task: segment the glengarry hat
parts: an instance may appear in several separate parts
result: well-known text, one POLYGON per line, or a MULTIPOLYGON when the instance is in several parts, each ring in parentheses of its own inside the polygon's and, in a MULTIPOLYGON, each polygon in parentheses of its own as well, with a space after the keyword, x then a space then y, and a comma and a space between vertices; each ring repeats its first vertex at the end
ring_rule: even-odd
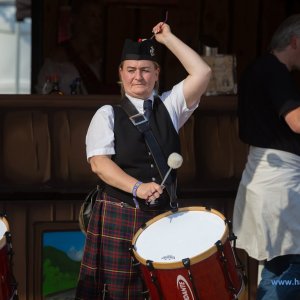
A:
POLYGON ((121 61, 128 60, 146 60, 157 61, 156 49, 155 48, 154 40, 150 39, 143 39, 145 40, 139 39, 138 41, 134 41, 129 39, 126 39, 124 43, 122 52, 121 61))

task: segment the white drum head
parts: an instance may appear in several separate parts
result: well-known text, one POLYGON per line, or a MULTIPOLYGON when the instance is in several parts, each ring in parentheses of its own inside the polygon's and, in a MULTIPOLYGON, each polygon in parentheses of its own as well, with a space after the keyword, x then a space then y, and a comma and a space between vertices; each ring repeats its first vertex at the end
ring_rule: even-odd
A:
POLYGON ((2 238, 7 231, 8 229, 6 225, 3 221, 3 220, 0 219, 0 239, 2 238))
POLYGON ((0 218, 0 248, 1 250, 6 243, 6 237, 4 236, 7 231, 8 231, 8 227, 6 223, 2 220, 6 220, 0 218))
POLYGON ((164 217, 154 222, 144 229, 138 237, 135 243, 135 250, 139 256, 146 260, 150 260, 154 262, 167 263, 178 262, 185 258, 192 258, 204 252, 214 246, 217 241, 221 239, 225 232, 226 228, 225 222, 220 216, 208 211, 189 210, 187 211, 180 211, 164 217))

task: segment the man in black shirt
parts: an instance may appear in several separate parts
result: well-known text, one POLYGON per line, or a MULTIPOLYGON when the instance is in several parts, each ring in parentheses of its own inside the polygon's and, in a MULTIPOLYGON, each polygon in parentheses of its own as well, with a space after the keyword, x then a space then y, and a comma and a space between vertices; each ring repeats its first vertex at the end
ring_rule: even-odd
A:
POLYGON ((291 71, 300 69, 300 15, 293 15, 285 20, 273 35, 270 46, 270 53, 263 56, 247 69, 239 84, 238 97, 239 128, 241 140, 250 145, 248 160, 239 187, 235 203, 233 219, 233 230, 238 237, 237 247, 244 249, 252 257, 265 263, 256 299, 267 300, 300 299, 300 149, 300 92, 291 75, 291 71))

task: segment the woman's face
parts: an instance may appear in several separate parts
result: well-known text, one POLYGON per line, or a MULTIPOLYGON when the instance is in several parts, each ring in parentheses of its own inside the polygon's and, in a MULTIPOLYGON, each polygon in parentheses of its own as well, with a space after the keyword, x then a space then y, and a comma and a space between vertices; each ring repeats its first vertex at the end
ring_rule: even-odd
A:
POLYGON ((119 70, 120 78, 122 82, 124 89, 125 93, 133 97, 144 99, 150 98, 154 87, 157 80, 158 81, 160 69, 153 62, 149 60, 125 60, 119 70))

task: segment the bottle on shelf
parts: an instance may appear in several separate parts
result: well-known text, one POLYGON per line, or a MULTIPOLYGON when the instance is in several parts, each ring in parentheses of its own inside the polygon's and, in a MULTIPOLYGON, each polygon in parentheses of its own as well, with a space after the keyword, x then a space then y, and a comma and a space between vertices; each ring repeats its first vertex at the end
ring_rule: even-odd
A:
POLYGON ((59 83, 59 77, 57 75, 53 75, 52 80, 52 88, 50 92, 48 93, 50 94, 54 94, 61 95, 65 94, 60 90, 59 83))
POLYGON ((51 75, 50 77, 49 75, 45 77, 45 81, 42 89, 42 94, 49 94, 51 91, 53 87, 52 84, 51 75))
POLYGON ((78 77, 75 79, 76 83, 76 94, 78 95, 82 95, 83 93, 82 86, 82 82, 80 77, 78 77))
POLYGON ((78 78, 75 78, 72 82, 70 86, 70 91, 71 95, 81 95, 83 94, 81 82, 81 78, 80 77, 76 77, 78 78))

